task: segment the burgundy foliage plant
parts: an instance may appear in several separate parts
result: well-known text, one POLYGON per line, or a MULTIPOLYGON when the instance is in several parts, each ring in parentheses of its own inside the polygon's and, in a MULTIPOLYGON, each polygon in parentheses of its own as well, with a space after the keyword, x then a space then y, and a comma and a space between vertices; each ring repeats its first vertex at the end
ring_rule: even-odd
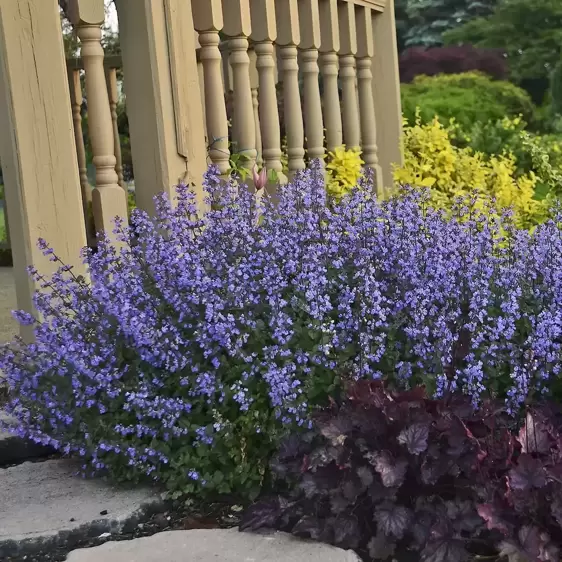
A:
POLYGON ((352 382, 344 402, 318 414, 311 432, 299 438, 292 436, 282 447, 272 463, 272 469, 279 479, 279 495, 263 498, 248 509, 241 526, 241 531, 271 527, 357 551, 367 560, 414 560, 424 562, 464 562, 477 555, 486 557, 505 556, 509 562, 557 561, 562 540, 562 456, 559 450, 561 419, 552 409, 528 411, 525 425, 519 431, 502 407, 486 401, 477 410, 468 398, 455 395, 436 400, 428 399, 422 387, 396 394, 379 382, 352 382))
POLYGON ((416 47, 409 48, 402 53, 399 61, 401 82, 410 83, 416 76, 421 75, 455 74, 473 71, 480 71, 496 79, 502 80, 507 79, 508 73, 507 61, 500 50, 476 48, 470 45, 463 46, 437 47, 432 48, 416 47))

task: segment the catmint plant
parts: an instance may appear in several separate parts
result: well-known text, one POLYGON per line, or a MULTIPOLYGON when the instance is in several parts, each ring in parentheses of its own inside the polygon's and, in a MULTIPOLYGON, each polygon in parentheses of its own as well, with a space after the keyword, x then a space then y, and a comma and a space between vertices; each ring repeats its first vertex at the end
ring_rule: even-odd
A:
MULTIPOLYGON (((198 216, 195 195, 187 186, 178 186, 176 206, 163 195, 157 196, 155 217, 135 209, 132 219, 135 229, 116 222, 117 246, 101 234, 96 251, 84 250, 83 257, 91 281, 87 283, 63 263, 50 279, 31 267, 30 273, 41 288, 34 298, 38 319, 23 311, 15 314, 20 322, 34 325, 35 341, 29 345, 18 339, 0 350, 0 367, 8 378, 12 397, 6 409, 19 420, 19 434, 84 459, 84 473, 106 472, 118 479, 154 478, 177 494, 195 491, 256 495, 267 477, 268 460, 283 435, 309 426, 309 411, 338 397, 343 379, 384 379, 399 389, 424 384, 434 395, 461 389, 476 403, 486 393, 505 400, 514 413, 527 398, 554 389, 561 365, 562 247, 559 218, 538 227, 533 235, 513 228, 508 213, 498 215, 482 205, 480 199, 460 200, 452 218, 430 208, 427 192, 406 188, 386 202, 375 198, 369 173, 351 193, 337 201, 327 198, 322 167, 317 162, 277 192, 275 203, 267 196, 221 180, 217 167, 211 167, 203 180, 210 212, 198 216)), ((41 248, 54 262, 59 261, 54 249, 41 240, 41 248)))

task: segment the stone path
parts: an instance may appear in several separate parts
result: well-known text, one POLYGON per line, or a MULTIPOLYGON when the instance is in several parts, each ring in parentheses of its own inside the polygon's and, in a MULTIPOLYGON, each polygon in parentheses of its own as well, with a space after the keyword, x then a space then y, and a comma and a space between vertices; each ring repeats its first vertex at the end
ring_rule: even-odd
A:
POLYGON ((310 562, 361 562, 356 554, 319 543, 298 540, 289 535, 278 533, 265 535, 261 534, 240 533, 235 529, 229 530, 200 530, 163 532, 152 536, 125 542, 108 542, 101 546, 72 552, 67 558, 68 562, 146 562, 310 562))
POLYGON ((138 487, 128 489, 110 484, 100 479, 83 479, 77 475, 79 464, 66 460, 49 460, 42 462, 29 462, 0 470, 0 558, 31 553, 46 547, 76 544, 85 538, 110 533, 126 532, 130 526, 134 529, 140 520, 164 507, 159 493, 155 490, 138 487))

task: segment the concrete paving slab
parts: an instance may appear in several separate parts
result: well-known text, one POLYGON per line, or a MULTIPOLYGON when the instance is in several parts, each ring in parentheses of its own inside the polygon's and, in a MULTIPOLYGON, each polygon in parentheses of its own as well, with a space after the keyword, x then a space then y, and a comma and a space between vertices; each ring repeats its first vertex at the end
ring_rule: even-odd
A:
POLYGON ((164 562, 356 562, 360 562, 359 557, 351 551, 346 551, 316 542, 300 540, 283 533, 260 534, 240 533, 237 529, 225 530, 206 530, 172 531, 130 541, 109 542, 95 548, 75 550, 66 558, 68 562, 164 562))
POLYGON ((35 463, 28 462, 12 467, 0 470, 0 561, 5 556, 12 556, 36 551, 50 545, 75 545, 80 540, 107 532, 114 533, 125 532, 153 513, 164 507, 160 494, 153 489, 140 488, 126 489, 99 479, 84 479, 76 475, 80 464, 66 460, 48 460, 35 463))

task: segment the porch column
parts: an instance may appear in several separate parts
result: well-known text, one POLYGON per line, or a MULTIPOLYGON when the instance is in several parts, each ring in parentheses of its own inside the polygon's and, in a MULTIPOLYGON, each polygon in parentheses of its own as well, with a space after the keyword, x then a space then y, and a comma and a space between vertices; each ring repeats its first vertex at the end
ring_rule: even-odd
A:
MULTIPOLYGON (((27 274, 26 267, 32 264, 47 275, 57 266, 43 256, 36 244, 38 237, 46 239, 54 248, 62 260, 75 267, 76 273, 83 273, 79 250, 86 245, 86 239, 69 92, 60 23, 59 10, 57 0, 0 0, 0 124, 2 131, 0 138, 0 158, 2 162, 7 204, 10 217, 9 226, 13 255, 18 307, 31 312, 34 287, 27 274)), ((32 331, 24 327, 21 334, 27 339, 31 339, 32 331)))

